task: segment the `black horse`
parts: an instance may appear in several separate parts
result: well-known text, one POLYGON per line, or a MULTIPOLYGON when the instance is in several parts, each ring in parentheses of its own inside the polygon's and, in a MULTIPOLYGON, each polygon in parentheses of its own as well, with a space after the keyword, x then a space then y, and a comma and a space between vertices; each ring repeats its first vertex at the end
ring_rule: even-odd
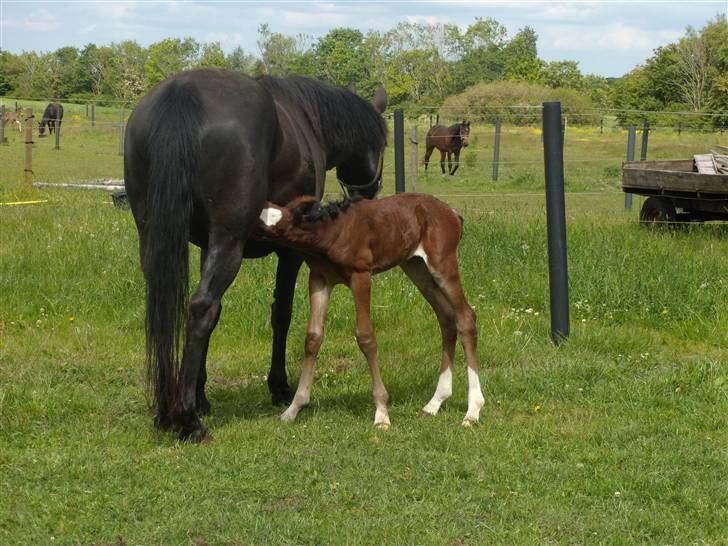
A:
POLYGON ((61 122, 63 118, 63 114, 64 110, 62 105, 58 103, 49 103, 45 109, 38 129, 40 137, 44 137, 45 129, 47 125, 49 134, 53 134, 56 127, 56 122, 58 125, 58 130, 60 130, 61 122))
POLYGON ((454 175, 459 166, 459 157, 461 149, 469 145, 470 122, 464 121, 447 127, 438 125, 433 126, 428 132, 426 136, 426 151, 424 160, 425 170, 427 169, 432 152, 436 147, 441 153, 441 160, 440 162, 443 175, 445 172, 445 156, 447 153, 448 165, 448 171, 450 175, 454 175), (455 158, 454 168, 451 159, 453 153, 455 158))
POLYGON ((276 252, 278 260, 272 315, 273 349, 268 384, 274 404, 290 402, 292 396, 285 370, 286 337, 290 323, 295 282, 303 258, 294 251, 249 238, 266 200, 282 205, 300 194, 323 195, 326 170, 336 167, 337 177, 350 193, 373 199, 381 186, 382 157, 386 143, 386 125, 381 115, 388 101, 383 88, 378 91, 373 106, 352 92, 309 79, 264 77, 256 81, 233 71, 211 69, 182 72, 160 83, 143 98, 129 120, 126 134, 124 164, 125 185, 139 234, 141 263, 146 282, 147 374, 156 410, 155 424, 160 428, 177 430, 181 438, 196 442, 204 440, 208 433, 200 418, 211 409, 205 393, 208 340, 220 317, 222 296, 237 274, 243 258, 261 257, 276 252), (188 240, 201 248, 201 280, 195 293, 188 299, 188 240))

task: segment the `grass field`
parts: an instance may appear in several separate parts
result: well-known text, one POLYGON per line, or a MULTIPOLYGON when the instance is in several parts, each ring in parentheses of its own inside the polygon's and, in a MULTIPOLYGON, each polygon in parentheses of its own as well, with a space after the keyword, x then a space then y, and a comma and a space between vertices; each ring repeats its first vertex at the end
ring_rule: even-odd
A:
MULTIPOLYGON (((265 386, 271 339, 269 316, 275 269, 274 259, 247 261, 225 298, 223 315, 212 341, 208 362, 212 444, 186 445, 152 428, 143 390, 143 286, 131 213, 111 206, 108 194, 94 191, 35 190, 22 184, 22 153, 13 134, 9 146, 0 146, 0 201, 46 200, 38 205, 0 206, 0 544, 568 544, 726 544, 728 512, 728 357, 728 228, 718 223, 669 232, 640 229, 636 210, 625 214, 618 187, 625 137, 615 131, 602 143, 597 129, 570 129, 566 141, 571 337, 557 348, 549 340, 548 285, 540 139, 533 128, 504 135, 500 182, 490 183, 489 133, 481 132, 454 180, 432 172, 420 176, 418 189, 442 195, 466 215, 461 264, 466 293, 478 313, 480 366, 486 399, 479 426, 467 430, 458 426, 466 409, 465 365, 459 349, 454 395, 436 418, 420 419, 417 414, 434 390, 439 362, 439 334, 434 316, 404 275, 396 270, 376 277, 372 303, 383 379, 391 394, 391 430, 374 431, 369 376, 354 339, 353 305, 349 294, 339 286, 333 298, 310 406, 291 427, 279 423, 265 386), (608 158, 590 163, 572 160, 596 156, 608 158)), ((60 152, 38 142, 34 168, 38 180, 63 181, 122 176, 114 133, 68 130, 60 152)), ((651 136, 651 157, 688 157, 715 144, 720 135, 675 135, 658 132, 651 136)), ((299 375, 308 307, 301 272, 289 342, 288 369, 294 385, 299 375)))

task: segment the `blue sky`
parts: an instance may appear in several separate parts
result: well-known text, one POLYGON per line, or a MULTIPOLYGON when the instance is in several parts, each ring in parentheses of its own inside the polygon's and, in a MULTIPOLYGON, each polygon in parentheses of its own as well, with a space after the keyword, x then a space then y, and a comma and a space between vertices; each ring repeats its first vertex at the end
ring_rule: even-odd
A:
POLYGON ((293 36, 303 32, 316 38, 337 27, 352 27, 362 30, 389 30, 399 21, 452 23, 464 28, 478 17, 490 17, 505 25, 511 35, 527 24, 537 30, 539 56, 548 61, 568 59, 578 61, 581 71, 606 76, 620 76, 648 58, 656 47, 675 41, 689 24, 699 29, 718 14, 728 12, 728 0, 636 1, 554 1, 544 2, 522 1, 382 1, 332 0, 324 2, 282 1, 169 1, 147 0, 112 1, 62 1, 0 0, 0 48, 16 53, 24 51, 51 51, 64 46, 102 45, 129 39, 146 46, 163 38, 190 36, 201 42, 219 41, 227 52, 240 45, 246 52, 257 55, 257 27, 266 22, 273 31, 293 36))

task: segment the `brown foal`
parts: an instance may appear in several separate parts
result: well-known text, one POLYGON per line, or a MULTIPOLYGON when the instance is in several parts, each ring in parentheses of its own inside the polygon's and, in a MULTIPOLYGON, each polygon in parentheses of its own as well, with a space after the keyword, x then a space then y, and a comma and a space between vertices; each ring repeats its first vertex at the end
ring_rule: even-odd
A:
POLYGON ((476 334, 475 314, 465 298, 458 269, 457 251, 462 232, 462 219, 450 206, 429 195, 408 193, 375 200, 345 201, 323 205, 312 197, 301 197, 282 207, 268 203, 260 215, 258 236, 300 250, 310 268, 309 289, 311 313, 306 336, 303 369, 293 402, 281 416, 282 421, 292 422, 309 402, 316 358, 322 343, 327 309, 331 292, 336 284, 346 284, 354 294, 356 313, 356 340, 367 360, 373 383, 373 396, 376 409, 374 425, 387 430, 390 425, 387 407, 388 394, 380 375, 376 360, 377 346, 370 314, 371 279, 373 275, 399 265, 422 293, 437 315, 442 335, 442 356, 439 379, 434 396, 423 408, 422 414, 435 415, 452 392, 452 371, 457 335, 463 346, 468 368, 468 408, 462 424, 466 427, 478 421, 484 400, 480 385, 476 355, 476 334))

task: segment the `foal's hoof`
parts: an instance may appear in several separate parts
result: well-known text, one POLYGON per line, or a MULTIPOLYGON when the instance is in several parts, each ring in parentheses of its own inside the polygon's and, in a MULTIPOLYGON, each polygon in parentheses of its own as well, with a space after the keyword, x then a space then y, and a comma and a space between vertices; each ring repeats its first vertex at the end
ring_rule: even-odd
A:
POLYGON ((478 422, 479 421, 466 418, 467 419, 464 419, 461 426, 465 428, 470 428, 474 426, 478 423, 478 422))
POLYGON ((437 414, 429 412, 424 409, 422 409, 419 414, 420 419, 421 418, 426 418, 433 417, 437 414))
POLYGON ((392 425, 388 422, 382 422, 380 423, 376 423, 375 426, 376 429, 384 431, 388 431, 392 425))

